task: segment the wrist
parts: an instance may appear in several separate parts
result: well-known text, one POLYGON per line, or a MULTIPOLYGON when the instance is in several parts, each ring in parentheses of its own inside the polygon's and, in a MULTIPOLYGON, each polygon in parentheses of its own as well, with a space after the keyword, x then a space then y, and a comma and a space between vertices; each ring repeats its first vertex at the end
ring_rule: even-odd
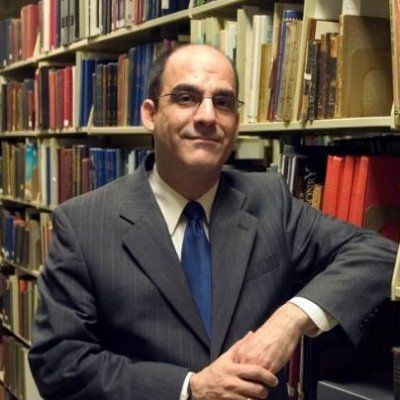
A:
POLYGON ((201 396, 199 393, 199 384, 198 380, 199 378, 198 374, 194 373, 190 378, 188 386, 188 395, 189 395, 188 399, 193 400, 201 400, 201 396))
POLYGON ((285 307, 285 312, 287 312, 288 317, 293 323, 293 329, 301 335, 308 335, 318 330, 317 326, 305 311, 295 304, 291 303, 287 303, 281 307, 285 307))

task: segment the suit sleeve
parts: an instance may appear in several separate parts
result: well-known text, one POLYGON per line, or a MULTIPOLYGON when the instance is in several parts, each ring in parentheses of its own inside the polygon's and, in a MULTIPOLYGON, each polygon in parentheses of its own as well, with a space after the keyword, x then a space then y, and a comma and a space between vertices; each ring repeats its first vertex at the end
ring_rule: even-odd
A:
POLYGON ((374 317, 378 311, 380 305, 390 294, 390 287, 396 254, 398 248, 397 244, 370 230, 358 228, 352 225, 327 216, 315 210, 297 199, 291 197, 286 186, 282 181, 284 210, 283 214, 283 224, 286 234, 288 250, 291 254, 296 284, 302 289, 295 295, 309 299, 331 314, 339 323, 355 345, 361 338, 370 319, 374 317))
POLYGON ((40 301, 33 332, 33 345, 30 351, 29 360, 33 374, 41 395, 47 400, 84 400, 88 399, 105 400, 113 399, 124 400, 165 400, 178 399, 185 377, 189 371, 185 368, 169 364, 154 362, 142 362, 105 350, 96 332, 97 320, 96 303, 89 273, 79 243, 63 210, 59 207, 54 213, 54 233, 49 255, 45 267, 38 280, 40 295, 40 301))

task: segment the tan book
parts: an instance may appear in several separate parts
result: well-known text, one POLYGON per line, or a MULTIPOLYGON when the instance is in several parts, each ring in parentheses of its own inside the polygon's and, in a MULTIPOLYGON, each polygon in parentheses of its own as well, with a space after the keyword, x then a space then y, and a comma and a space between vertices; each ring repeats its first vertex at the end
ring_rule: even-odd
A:
POLYGON ((270 101, 271 84, 272 56, 272 43, 264 43, 261 47, 261 66, 260 73, 259 96, 258 122, 263 122, 267 121, 268 106, 270 101))
POLYGON ((296 84, 296 80, 298 69, 299 53, 300 41, 303 23, 302 21, 295 21, 294 25, 289 27, 290 30, 292 30, 291 37, 290 50, 286 74, 286 84, 285 91, 283 99, 282 118, 284 121, 289 122, 292 120, 293 114, 294 100, 296 84))
POLYGON ((399 27, 400 21, 398 6, 398 0, 389 0, 390 14, 391 41, 392 71, 393 69, 393 87, 394 109, 394 114, 399 114, 400 110, 400 47, 399 39, 400 31, 399 27))
POLYGON ((390 31, 389 20, 380 18, 349 15, 342 15, 340 19, 340 25, 341 47, 338 53, 338 86, 337 98, 338 104, 336 117, 361 117, 390 115, 393 99, 391 56, 390 43, 390 31))
POLYGON ((323 192, 324 186, 320 184, 316 184, 313 188, 311 204, 312 207, 318 210, 321 210, 322 208, 322 204, 323 192))

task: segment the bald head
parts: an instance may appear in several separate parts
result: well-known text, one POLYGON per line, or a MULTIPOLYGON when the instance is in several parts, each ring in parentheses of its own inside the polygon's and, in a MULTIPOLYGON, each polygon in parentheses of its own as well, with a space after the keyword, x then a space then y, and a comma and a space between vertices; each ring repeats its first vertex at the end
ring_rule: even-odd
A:
MULTIPOLYGON (((207 57, 203 57, 207 54, 214 53, 216 57, 220 58, 222 63, 226 62, 227 70, 231 71, 236 94, 238 91, 238 77, 237 72, 232 62, 224 53, 212 46, 201 44, 188 44, 175 47, 161 54, 153 63, 149 71, 148 90, 148 99, 155 99, 161 95, 163 83, 163 79, 166 69, 171 69, 185 61, 199 63, 206 62, 205 59, 210 59, 207 57)), ((158 104, 156 99, 154 102, 157 108, 158 104)))

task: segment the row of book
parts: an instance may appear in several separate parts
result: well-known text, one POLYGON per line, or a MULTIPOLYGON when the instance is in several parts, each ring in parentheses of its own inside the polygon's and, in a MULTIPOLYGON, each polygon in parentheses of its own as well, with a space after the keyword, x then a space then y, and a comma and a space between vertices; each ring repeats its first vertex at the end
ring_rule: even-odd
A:
POLYGON ((27 59, 33 56, 53 50, 62 46, 66 46, 80 39, 104 34, 122 28, 143 23, 143 22, 188 8, 189 0, 152 0, 148 1, 137 0, 42 0, 35 4, 29 4, 21 8, 20 18, 10 18, 0 21, 0 36, 3 40, 0 47, 0 67, 5 67, 18 61, 27 59))
POLYGON ((0 68, 16 62, 32 57, 34 53, 39 29, 39 19, 38 6, 35 4, 30 4, 21 8, 20 18, 10 18, 0 21, 0 36, 2 39, 2 44, 0 47, 0 68))
POLYGON ((299 109, 301 121, 340 117, 363 117, 385 115, 389 115, 393 102, 393 88, 390 37, 390 23, 388 19, 353 15, 341 15, 338 22, 318 20, 310 20, 308 29, 307 48, 303 88, 303 94, 299 109))
POLYGON ((48 253, 53 230, 51 214, 42 211, 38 216, 26 216, 18 212, 7 209, 3 207, 0 210, 0 233, 1 231, 0 245, 3 261, 15 264, 33 272, 39 272, 48 253))
MULTIPOLYGON (((285 178, 293 195, 329 215, 346 220, 359 226, 367 226, 394 240, 400 241, 400 172, 400 157, 369 155, 342 155, 341 152, 355 150, 354 145, 348 144, 346 150, 333 143, 329 146, 308 146, 284 145, 278 170, 285 178), (343 215, 343 210, 357 214, 358 220, 350 220, 343 215)), ((316 384, 319 379, 328 379, 341 373, 345 375, 356 371, 363 372, 373 369, 382 370, 391 368, 390 362, 391 358, 390 350, 400 339, 400 326, 397 322, 400 316, 399 304, 388 303, 368 328, 367 334, 360 344, 358 349, 354 349, 350 344, 346 346, 343 338, 338 341, 334 340, 304 338, 290 359, 287 370, 289 399, 294 400, 307 399, 316 400, 316 384)), ((363 138, 364 151, 374 154, 385 149, 389 154, 391 140, 378 143, 372 138, 370 146, 364 145, 370 140, 363 138)))
MULTIPOLYGON (((385 19, 350 15, 341 16, 339 21, 308 19, 306 26, 302 19, 302 5, 275 3, 274 14, 262 14, 257 6, 244 6, 237 10, 236 20, 212 16, 202 20, 191 20, 191 42, 196 43, 207 43, 217 46, 235 61, 239 75, 239 97, 246 102, 242 111, 242 122, 251 123, 270 121, 312 120, 316 119, 389 115, 393 101, 389 21, 385 19), (307 37, 305 65, 299 65, 301 32, 306 29, 308 33, 307 37), (302 68, 305 76, 302 82, 297 79, 302 68), (357 54, 359 59, 355 60, 352 54, 357 54)), ((2 112, 0 116, 0 129, 9 131, 25 129, 58 129, 88 125, 93 106, 93 124, 97 126, 140 126, 139 108, 145 94, 149 65, 161 51, 175 45, 177 40, 166 40, 160 43, 137 46, 120 56, 101 53, 77 52, 75 66, 40 66, 34 79, 27 79, 21 82, 13 81, 1 85, 0 99, 2 112)))
POLYGON ((191 43, 208 43, 220 48, 229 57, 233 58, 239 74, 239 98, 245 102, 242 113, 242 123, 253 123, 271 121, 287 121, 297 120, 305 122, 316 119, 389 115, 393 101, 393 88, 390 49, 390 26, 389 19, 356 15, 338 15, 336 21, 311 18, 303 18, 303 4, 298 4, 276 2, 272 13, 264 12, 258 7, 245 5, 238 9, 236 19, 221 17, 209 17, 197 20, 191 20, 191 43))
POLYGON ((384 156, 328 156, 322 212, 358 226, 365 226, 376 230, 395 241, 400 242, 400 229, 398 220, 395 216, 400 214, 400 158, 384 156))
POLYGON ((0 350, 1 358, 0 362, 4 371, 4 385, 7 390, 0 390, 0 399, 3 400, 41 400, 40 394, 39 394, 33 379, 28 360, 28 350, 24 345, 11 335, 3 334, 0 343, 0 350))
POLYGON ((14 333, 18 335, 28 342, 31 342, 32 326, 39 299, 39 295, 37 287, 36 280, 32 279, 28 280, 18 276, 19 275, 7 275, 0 274, 0 283, 2 291, 1 304, 3 323, 8 328, 14 333))
POLYGON ((149 65, 162 51, 170 48, 176 44, 176 40, 164 40, 163 42, 151 43, 131 48, 128 52, 117 57, 110 54, 87 52, 76 52, 76 65, 56 66, 47 65, 40 66, 36 71, 34 80, 28 78, 21 81, 11 80, 0 85, 0 130, 5 131, 15 131, 41 129, 60 129, 74 127, 83 127, 90 124, 90 118, 93 106, 93 124, 98 126, 133 125, 140 125, 140 107, 146 93, 149 65))
POLYGON ((396 156, 356 155, 335 155, 335 149, 316 147, 304 148, 300 150, 286 146, 283 152, 280 163, 279 170, 286 178, 290 189, 293 195, 303 200, 324 213, 359 226, 369 227, 396 241, 400 241, 400 228, 398 220, 395 216, 400 214, 400 158, 396 156))
POLYGON ((2 181, 3 195, 18 199, 35 202, 43 205, 54 206, 70 198, 97 188, 123 175, 133 172, 146 156, 150 150, 144 149, 110 148, 79 144, 79 140, 57 140, 54 138, 45 140, 38 145, 36 141, 28 141, 24 143, 18 143, 2 142, 2 181))

